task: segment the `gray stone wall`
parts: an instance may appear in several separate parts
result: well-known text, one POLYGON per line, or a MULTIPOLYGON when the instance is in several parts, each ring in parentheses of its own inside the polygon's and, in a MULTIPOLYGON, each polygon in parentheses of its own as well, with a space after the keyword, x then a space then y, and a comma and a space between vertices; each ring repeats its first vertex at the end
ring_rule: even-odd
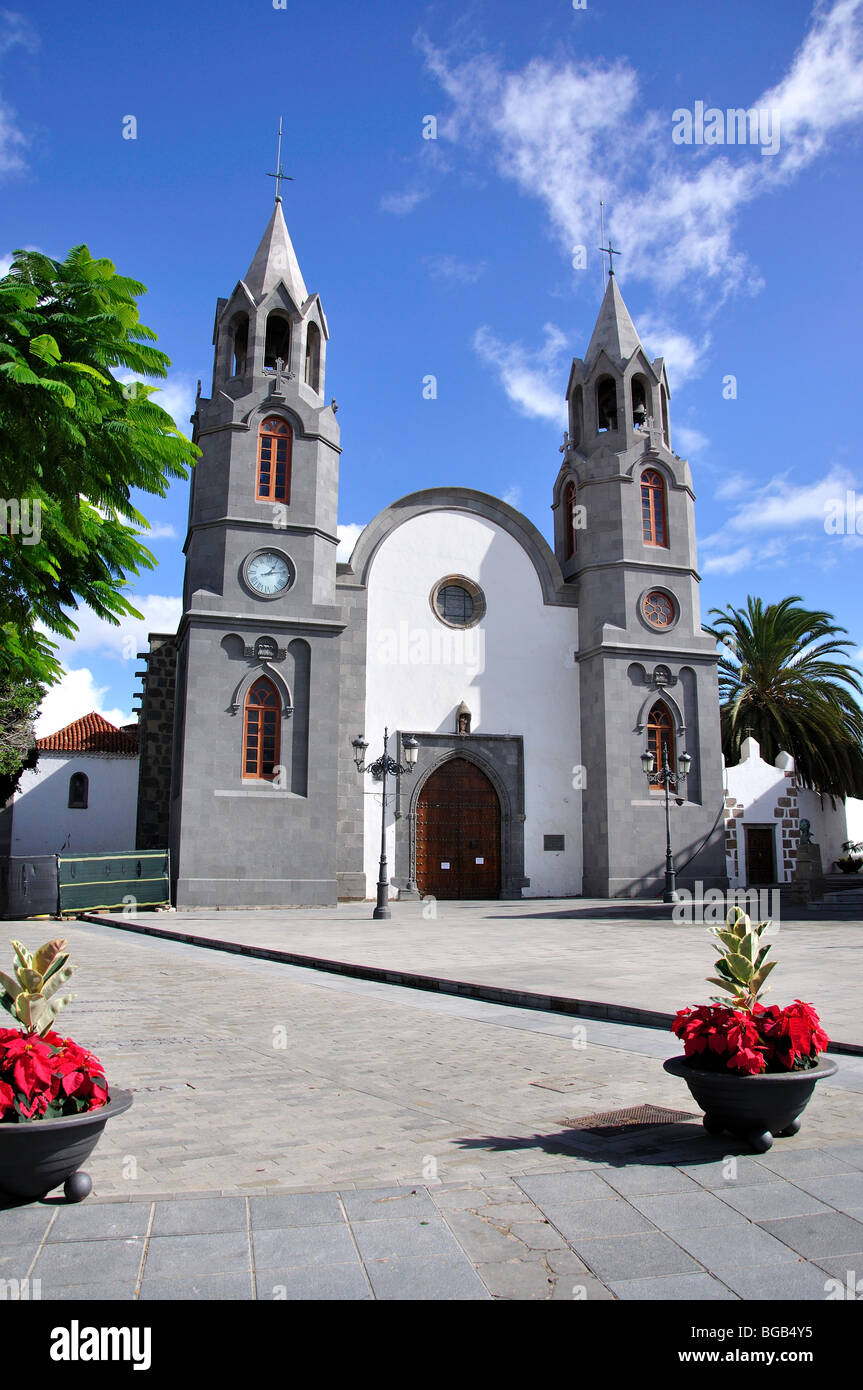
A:
POLYGON ((137 654, 147 664, 142 680, 142 699, 138 726, 139 748, 139 772, 136 842, 137 849, 165 849, 169 843, 170 802, 172 774, 177 646, 175 636, 166 634, 149 634, 149 652, 137 654))

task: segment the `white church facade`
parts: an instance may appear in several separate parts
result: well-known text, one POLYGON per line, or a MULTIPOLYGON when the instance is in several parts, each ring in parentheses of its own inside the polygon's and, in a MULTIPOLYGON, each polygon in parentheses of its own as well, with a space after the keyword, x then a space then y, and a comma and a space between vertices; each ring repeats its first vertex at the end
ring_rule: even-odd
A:
POLYGON ((715 645, 700 626, 691 471, 672 449, 668 383, 663 362, 646 356, 612 273, 585 359, 575 359, 568 383, 569 431, 548 473, 554 545, 505 501, 450 483, 396 500, 363 530, 348 563, 336 563, 340 429, 326 394, 327 322, 319 295, 307 291, 278 201, 248 272, 216 307, 212 392, 197 399, 192 434, 202 451, 191 485, 182 619, 176 634, 153 634, 147 654, 140 717, 139 848, 170 846, 177 906, 325 905, 374 896, 381 841, 381 789, 356 767, 354 741, 364 734, 370 763, 382 753, 385 727, 391 756, 406 768, 405 741, 416 746, 416 765, 390 781, 385 832, 391 895, 483 898, 558 895, 653 896, 661 889, 665 862, 664 796, 641 766, 646 748, 676 771, 689 761, 671 807, 680 884, 726 885, 724 810, 715 645))

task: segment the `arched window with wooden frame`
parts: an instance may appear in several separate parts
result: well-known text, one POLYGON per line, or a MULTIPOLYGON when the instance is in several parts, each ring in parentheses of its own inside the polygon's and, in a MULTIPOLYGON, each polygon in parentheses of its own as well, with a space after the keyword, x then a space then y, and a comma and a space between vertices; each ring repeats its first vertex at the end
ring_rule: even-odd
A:
POLYGON ((668 548, 668 531, 665 480, 657 469, 646 469, 641 476, 641 497, 643 536, 644 544, 668 548))
POLYGON ((563 497, 564 553, 566 561, 572 559, 577 553, 576 501, 577 493, 575 482, 570 480, 565 487, 563 497))
POLYGON ((280 753, 280 734, 281 700, 273 683, 267 677, 259 677, 249 689, 245 703, 243 761, 243 778, 273 780, 280 753))
POLYGON ((70 776, 68 802, 68 809, 88 809, 88 795, 89 785, 88 776, 80 771, 70 776))
POLYGON ((653 786, 662 789, 657 778, 665 765, 673 772, 676 766, 675 757, 675 741, 672 717, 667 705, 659 700, 651 709, 648 719, 647 732, 647 746, 654 759, 654 771, 650 775, 650 781, 653 786))
POLYGON ((262 421, 259 433, 257 500, 262 501, 289 503, 291 486, 292 431, 286 420, 272 415, 262 421))

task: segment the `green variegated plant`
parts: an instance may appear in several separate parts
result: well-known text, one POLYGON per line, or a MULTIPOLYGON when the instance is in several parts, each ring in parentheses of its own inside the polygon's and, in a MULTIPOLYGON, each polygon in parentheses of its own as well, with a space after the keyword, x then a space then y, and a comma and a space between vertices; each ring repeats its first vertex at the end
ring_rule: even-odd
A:
POLYGON ((728 914, 725 926, 711 928, 711 932, 720 942, 722 953, 716 963, 717 976, 708 977, 708 982, 715 984, 732 997, 731 1001, 714 995, 712 1002, 728 1005, 747 1013, 753 1012, 761 994, 768 992, 763 985, 777 962, 765 962, 770 946, 761 946, 761 936, 769 925, 768 921, 755 925, 739 907, 734 907, 728 914))
POLYGON ((57 991, 70 977, 77 967, 67 964, 70 955, 65 949, 67 942, 62 939, 54 939, 44 944, 31 956, 20 942, 13 940, 11 944, 17 958, 13 977, 0 971, 0 1003, 23 1027, 29 1033, 34 1032, 43 1035, 50 1030, 57 1014, 76 996, 69 994, 54 998, 57 991))

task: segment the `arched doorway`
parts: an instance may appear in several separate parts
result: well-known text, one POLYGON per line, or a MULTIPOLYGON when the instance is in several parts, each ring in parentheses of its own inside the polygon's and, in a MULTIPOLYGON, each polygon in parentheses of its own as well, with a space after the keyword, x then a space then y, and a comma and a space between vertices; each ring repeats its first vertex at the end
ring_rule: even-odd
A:
POLYGON ((501 893, 501 814, 498 796, 490 780, 474 763, 459 757, 447 761, 430 776, 420 792, 416 812, 416 880, 419 893, 441 899, 497 899, 501 893))

